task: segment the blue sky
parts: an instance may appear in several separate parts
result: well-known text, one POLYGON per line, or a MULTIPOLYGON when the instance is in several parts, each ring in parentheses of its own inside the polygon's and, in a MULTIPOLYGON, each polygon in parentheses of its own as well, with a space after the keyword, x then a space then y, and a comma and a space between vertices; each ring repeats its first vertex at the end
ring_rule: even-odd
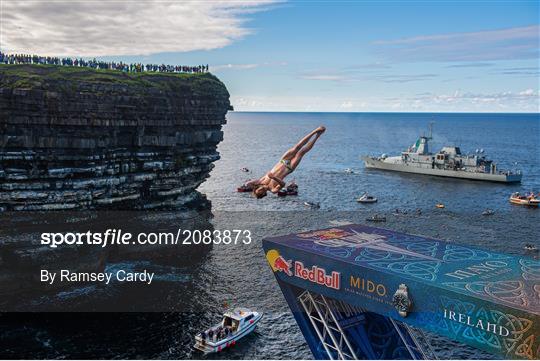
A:
MULTIPOLYGON (((178 12, 192 14, 182 22, 194 22, 174 33, 165 33, 183 20, 171 20, 170 26, 160 24, 160 17, 156 17, 156 24, 145 24, 144 34, 149 33, 144 45, 128 34, 129 46, 112 44, 110 49, 96 47, 84 49, 68 42, 56 51, 71 54, 92 55, 92 51, 102 58, 164 63, 210 64, 211 70, 228 86, 235 110, 278 111, 358 111, 539 112, 539 1, 291 1, 274 3, 266 0, 258 2, 243 1, 223 6, 224 2, 201 9, 201 3, 191 2, 178 12), (154 27, 157 33, 149 32, 154 27), (176 51, 163 52, 170 48, 176 51)), ((25 43, 27 48, 41 41, 4 36, 5 51, 25 43)), ((17 10, 19 14, 26 12, 31 20, 32 9, 40 19, 47 19, 46 8, 17 10)), ((148 7, 147 11, 157 15, 159 4, 148 7)), ((129 28, 136 20, 129 18, 122 27, 129 28)), ((57 24, 63 20, 50 15, 51 21, 57 24)), ((3 12, 10 16, 9 8, 3 12)), ((24 23, 19 19, 17 25, 24 23)))

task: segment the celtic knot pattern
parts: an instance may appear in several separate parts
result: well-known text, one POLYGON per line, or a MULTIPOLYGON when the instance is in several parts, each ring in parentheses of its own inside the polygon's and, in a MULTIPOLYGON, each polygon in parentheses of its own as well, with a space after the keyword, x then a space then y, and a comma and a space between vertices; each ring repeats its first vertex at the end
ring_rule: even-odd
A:
MULTIPOLYGON (((442 295, 441 300, 444 309, 452 310, 458 313, 469 315, 473 313, 476 307, 474 304, 468 302, 464 302, 446 297, 442 295)), ((456 335, 460 335, 462 330, 467 326, 463 324, 443 319, 443 324, 445 325, 444 330, 449 330, 456 335)))
POLYGON ((453 311, 457 315, 461 314, 470 316, 472 325, 467 325, 469 319, 465 323, 454 320, 447 319, 443 319, 447 327, 439 327, 443 331, 448 330, 452 332, 457 336, 462 336, 465 338, 483 345, 488 345, 507 354, 513 353, 520 358, 537 359, 540 354, 540 348, 534 349, 536 337, 535 332, 531 330, 534 324, 529 319, 501 312, 497 310, 487 310, 481 306, 478 310, 474 304, 457 300, 442 296, 440 301, 444 309, 453 311), (487 321, 496 327, 492 332, 488 332, 487 321), (483 327, 476 327, 478 322, 482 322, 483 327), (501 332, 503 329, 507 330, 508 336, 501 332), (528 336, 525 335, 528 333, 533 333, 528 336))
POLYGON ((310 248, 317 251, 323 252, 332 256, 333 256, 346 259, 347 258, 352 255, 352 249, 340 247, 341 248, 331 247, 325 246, 314 243, 313 242, 312 247, 304 247, 302 248, 310 249, 310 248))
POLYGON ((536 260, 528 259, 520 259, 519 264, 520 262, 522 273, 522 277, 527 280, 540 280, 540 261, 536 260))
POLYGON ((438 249, 439 242, 410 242, 412 243, 408 243, 406 248, 411 251, 412 251, 429 256, 434 257, 435 257, 438 249))
POLYGON ((474 260, 497 259, 507 259, 512 257, 496 253, 493 253, 477 249, 473 249, 460 246, 447 244, 443 258, 444 261, 467 261, 474 260))
POLYGON ((496 300, 511 304, 525 307, 529 305, 528 297, 525 291, 525 286, 522 281, 514 280, 507 281, 500 281, 494 282, 490 281, 468 282, 447 282, 442 284, 446 286, 461 290, 466 290, 474 294, 484 296, 488 296, 496 300))
POLYGON ((404 262, 373 262, 369 265, 382 269, 387 269, 399 274, 403 274, 424 280, 430 281, 434 281, 436 279, 436 275, 440 266, 440 262, 425 261, 421 261, 413 262, 408 261, 404 262))
POLYGON ((356 262, 369 261, 378 261, 382 260, 389 261, 396 261, 405 260, 406 256, 402 254, 397 253, 388 251, 386 250, 372 249, 363 249, 360 254, 355 259, 356 262))
POLYGON ((529 336, 521 343, 519 342, 523 337, 525 333, 529 331, 533 324, 531 320, 514 316, 510 314, 505 314, 499 311, 491 311, 493 321, 498 325, 504 327, 510 331, 510 335, 503 338, 503 344, 507 352, 511 352, 515 350, 515 354, 519 356, 531 359, 534 357, 533 351, 534 335, 529 336))
MULTIPOLYGON (((501 342, 498 336, 493 333, 489 332, 479 328, 471 327, 466 327, 464 330, 463 335, 465 338, 472 339, 480 343, 486 344, 498 350, 502 348, 501 342)), ((488 314, 484 308, 479 308, 475 315, 474 314, 475 319, 486 320, 491 320, 488 314)))

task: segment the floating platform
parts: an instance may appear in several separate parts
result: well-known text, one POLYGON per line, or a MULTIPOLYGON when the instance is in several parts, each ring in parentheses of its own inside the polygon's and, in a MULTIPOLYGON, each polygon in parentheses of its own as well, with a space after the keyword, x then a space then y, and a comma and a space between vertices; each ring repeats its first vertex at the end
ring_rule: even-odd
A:
POLYGON ((315 359, 410 359, 435 358, 423 331, 435 333, 483 350, 506 359, 540 359, 540 262, 531 258, 503 254, 429 238, 361 225, 347 225, 283 236, 263 240, 263 248, 271 268, 315 359))

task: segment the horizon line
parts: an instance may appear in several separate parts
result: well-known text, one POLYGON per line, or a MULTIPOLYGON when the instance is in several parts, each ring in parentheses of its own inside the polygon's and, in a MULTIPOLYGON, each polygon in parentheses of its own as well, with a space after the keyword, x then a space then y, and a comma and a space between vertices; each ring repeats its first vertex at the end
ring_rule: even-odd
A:
POLYGON ((499 112, 477 111, 461 111, 452 112, 444 111, 352 111, 348 112, 344 111, 307 111, 285 110, 233 110, 228 112, 245 113, 328 113, 359 114, 371 114, 375 113, 386 114, 404 114, 402 113, 411 114, 521 114, 536 115, 540 115, 540 111, 538 112, 499 112))

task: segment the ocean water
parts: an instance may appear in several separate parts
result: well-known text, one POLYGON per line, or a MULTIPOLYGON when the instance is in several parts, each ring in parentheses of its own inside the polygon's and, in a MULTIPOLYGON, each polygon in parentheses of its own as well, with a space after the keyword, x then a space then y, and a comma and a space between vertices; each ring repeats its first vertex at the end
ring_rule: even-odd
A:
MULTIPOLYGON (((191 347, 195 333, 219 321, 223 309, 228 306, 252 307, 266 314, 256 331, 230 350, 207 358, 230 359, 283 359, 312 358, 310 353, 267 264, 261 246, 261 238, 350 222, 361 223, 373 213, 386 214, 387 220, 382 227, 478 246, 505 253, 524 254, 524 243, 537 243, 540 229, 540 210, 509 205, 508 196, 515 191, 540 191, 540 120, 538 114, 438 114, 242 113, 228 113, 228 123, 224 127, 224 140, 218 147, 221 156, 209 178, 199 189, 212 202, 214 217, 212 221, 216 229, 242 228, 253 231, 253 243, 249 245, 216 245, 198 265, 187 267, 180 262, 176 267, 134 262, 109 267, 155 270, 161 277, 153 287, 135 291, 118 285, 105 289, 83 288, 48 296, 43 302, 61 302, 68 307, 90 297, 107 302, 128 298, 149 304, 159 304, 181 312, 164 313, 0 315, 0 357, 5 358, 202 358, 191 347), (480 148, 502 168, 521 168, 524 174, 522 184, 509 185, 410 175, 364 169, 359 157, 365 154, 398 153, 412 144, 434 120, 432 149, 436 151, 444 145, 458 144, 465 153, 480 148), (281 155, 305 134, 321 124, 327 126, 327 131, 288 180, 294 179, 300 186, 299 196, 280 198, 272 195, 260 200, 234 190, 245 180, 263 175, 279 160, 281 155), (355 200, 365 190, 380 198, 375 205, 359 205, 355 200), (320 202, 321 209, 312 210, 305 207, 305 201, 320 202), (421 209, 422 215, 412 213, 393 215, 396 208, 406 211, 421 209), (495 215, 487 217, 480 215, 485 208, 495 209, 495 215), (433 207, 438 201, 447 205, 443 211, 433 207), (250 173, 241 172, 242 167, 250 168, 250 173), (344 172, 347 167, 355 171, 351 174, 344 172)), ((456 359, 493 358, 489 354, 433 336, 432 344, 439 357, 456 359)))
POLYGON ((244 195, 233 195, 236 186, 248 178, 264 175, 280 158, 282 154, 308 132, 320 125, 327 126, 327 132, 321 137, 312 151, 306 155, 297 171, 288 177, 299 182, 301 199, 320 202, 322 209, 351 210, 359 209, 354 199, 365 190, 375 194, 380 200, 376 210, 389 210, 398 207, 420 208, 429 207, 440 201, 456 212, 475 212, 489 207, 501 211, 513 211, 507 200, 510 192, 540 190, 540 119, 538 114, 469 114, 389 113, 229 113, 228 124, 224 127, 225 139, 219 146, 222 159, 218 161, 211 177, 200 189, 213 201, 214 209, 224 210, 243 209, 269 210, 298 209, 298 202, 287 199, 269 197, 263 201, 246 202, 244 195), (524 172, 523 183, 511 186, 412 175, 364 169, 360 156, 365 155, 398 154, 413 144, 421 133, 427 134, 429 122, 434 122, 431 149, 436 152, 444 145, 459 145, 464 154, 483 148, 486 155, 497 162, 500 169, 520 169, 524 172), (252 171, 247 174, 239 171, 242 166, 252 171), (343 173, 346 168, 354 169, 354 174, 343 173))

